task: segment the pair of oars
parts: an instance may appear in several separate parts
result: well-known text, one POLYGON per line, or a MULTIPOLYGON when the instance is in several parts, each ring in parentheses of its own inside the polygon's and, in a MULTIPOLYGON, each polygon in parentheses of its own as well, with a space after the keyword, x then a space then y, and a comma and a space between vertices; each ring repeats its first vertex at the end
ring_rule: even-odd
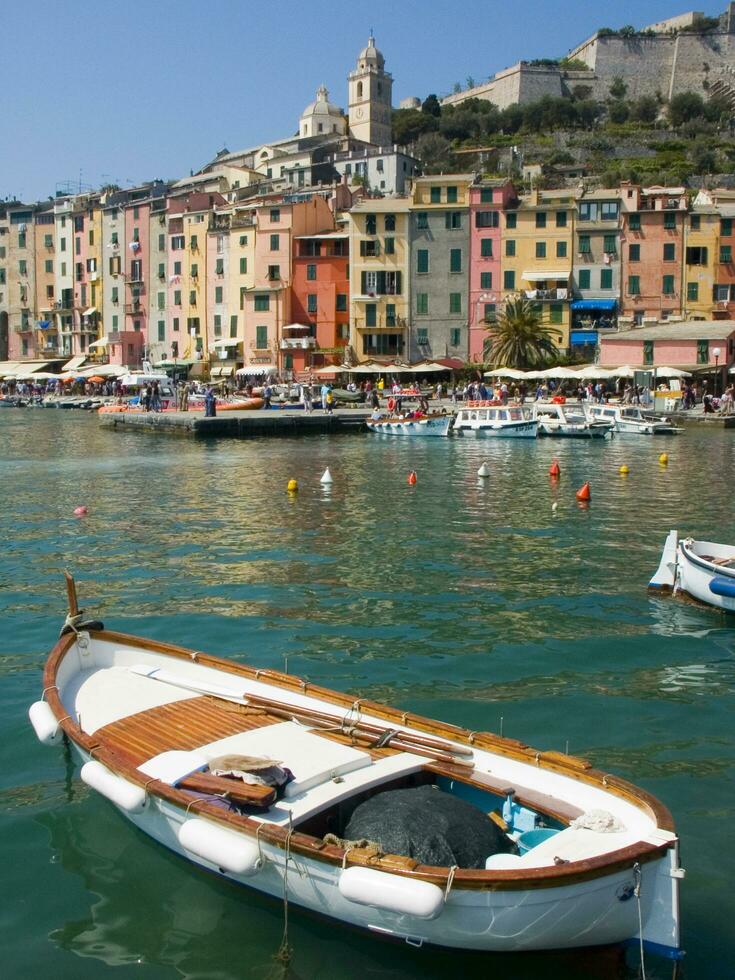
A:
POLYGON ((360 719, 358 707, 351 708, 341 717, 329 713, 215 685, 199 684, 149 665, 135 665, 128 668, 132 673, 198 693, 245 706, 255 707, 275 716, 302 721, 326 731, 340 733, 367 742, 373 747, 389 747, 428 757, 438 761, 472 767, 472 761, 458 760, 456 756, 470 756, 474 753, 470 747, 458 745, 412 732, 393 729, 360 719))

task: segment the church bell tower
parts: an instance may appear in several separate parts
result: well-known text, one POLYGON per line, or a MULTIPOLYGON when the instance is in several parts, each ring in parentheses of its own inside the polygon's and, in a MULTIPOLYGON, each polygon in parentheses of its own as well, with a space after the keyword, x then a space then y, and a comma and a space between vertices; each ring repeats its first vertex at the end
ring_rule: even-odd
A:
POLYGON ((375 40, 371 32, 367 47, 362 50, 358 56, 356 69, 348 75, 349 95, 349 132, 353 138, 378 146, 390 146, 392 142, 391 112, 392 108, 392 75, 384 70, 384 56, 375 46, 375 40))

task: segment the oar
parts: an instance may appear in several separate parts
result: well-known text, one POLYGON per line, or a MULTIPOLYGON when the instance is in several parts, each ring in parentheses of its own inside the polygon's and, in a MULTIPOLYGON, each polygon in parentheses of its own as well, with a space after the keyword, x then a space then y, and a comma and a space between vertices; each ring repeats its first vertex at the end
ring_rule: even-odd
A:
MULTIPOLYGON (((157 668, 144 665, 134 665, 127 668, 133 673, 174 686, 237 703, 258 707, 276 714, 307 719, 311 723, 331 726, 338 725, 345 734, 358 732, 374 740, 390 734, 389 744, 404 751, 409 751, 434 757, 439 753, 455 755, 472 755, 472 749, 464 746, 455 746, 448 742, 405 731, 399 731, 356 719, 352 724, 348 719, 312 709, 236 691, 227 687, 192 682, 157 668), (429 750, 421 753, 419 749, 429 750)), ((471 763, 452 760, 457 764, 471 765, 471 763)))

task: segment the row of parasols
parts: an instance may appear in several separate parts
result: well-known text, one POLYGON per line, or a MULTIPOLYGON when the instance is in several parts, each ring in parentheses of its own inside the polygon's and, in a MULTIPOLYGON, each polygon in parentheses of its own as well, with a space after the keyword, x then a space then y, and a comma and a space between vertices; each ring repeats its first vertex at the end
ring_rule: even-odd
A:
POLYGON ((3 373, 2 377, 9 381, 26 381, 30 382, 53 381, 64 384, 78 382, 102 383, 109 379, 123 375, 127 373, 127 368, 110 365, 95 365, 90 367, 60 374, 56 374, 40 370, 33 371, 19 367, 12 371, 3 373))
POLYGON ((680 378, 691 377, 690 372, 670 367, 643 368, 624 365, 614 368, 604 368, 597 365, 589 365, 576 368, 568 367, 552 367, 544 370, 534 371, 523 371, 511 368, 498 368, 484 373, 484 377, 489 378, 520 380, 581 380, 630 379, 634 378, 636 373, 647 371, 654 372, 659 378, 680 378))

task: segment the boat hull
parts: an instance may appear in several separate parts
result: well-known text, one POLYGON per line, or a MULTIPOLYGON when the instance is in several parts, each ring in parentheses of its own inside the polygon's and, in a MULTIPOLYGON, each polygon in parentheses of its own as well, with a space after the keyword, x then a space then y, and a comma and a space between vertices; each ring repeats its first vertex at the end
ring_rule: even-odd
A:
MULTIPOLYGON (((638 932, 637 904, 626 897, 635 884, 630 868, 579 885, 527 890, 451 892, 439 915, 431 920, 360 904, 344 898, 339 889, 339 872, 317 861, 292 857, 286 873, 285 851, 261 842, 262 866, 254 873, 225 872, 220 866, 186 850, 180 842, 181 827, 189 820, 184 810, 152 797, 142 813, 130 813, 116 806, 117 811, 143 833, 188 862, 221 878, 282 901, 286 876, 289 903, 373 934, 406 941, 415 946, 427 945, 478 952, 526 952, 624 943, 638 932)), ((645 922, 655 918, 662 882, 670 888, 670 868, 678 863, 673 852, 643 866, 641 891, 645 898, 641 910, 645 922)), ((92 757, 75 746, 79 760, 86 763, 92 757)))
POLYGON ((497 438, 536 438, 538 434, 538 421, 528 421, 478 425, 474 427, 468 425, 456 428, 457 432, 465 436, 473 436, 480 439, 497 438))
POLYGON ((735 612, 735 547, 712 542, 690 539, 679 540, 678 531, 671 531, 667 538, 659 567, 649 584, 649 588, 670 591, 674 593, 682 592, 701 603, 730 612, 735 612), (723 564, 732 562, 732 566, 723 564))
POLYGON ((411 419, 378 421, 367 419, 366 424, 368 429, 373 432, 385 435, 426 438, 427 437, 447 437, 450 432, 452 417, 448 415, 440 418, 411 419))

